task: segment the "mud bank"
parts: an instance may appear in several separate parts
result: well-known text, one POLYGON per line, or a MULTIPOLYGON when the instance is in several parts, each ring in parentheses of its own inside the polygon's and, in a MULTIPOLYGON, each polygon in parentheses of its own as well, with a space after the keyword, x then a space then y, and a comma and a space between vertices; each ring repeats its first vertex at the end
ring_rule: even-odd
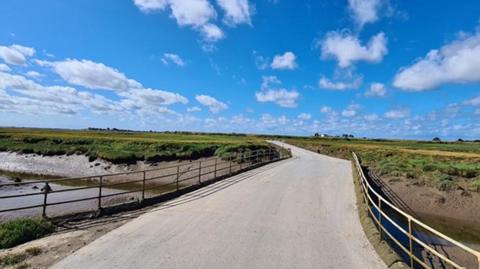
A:
MULTIPOLYGON (((35 154, 20 154, 13 152, 0 152, 0 171, 58 177, 75 177, 92 176, 102 174, 120 173, 125 172, 137 171, 154 168, 160 166, 174 165, 182 161, 174 161, 148 164, 140 161, 135 164, 126 165, 126 164, 121 165, 113 164, 110 162, 99 159, 92 162, 84 155, 70 155, 48 156, 43 156, 35 154)), ((187 163, 190 161, 184 161, 181 163, 187 163)))

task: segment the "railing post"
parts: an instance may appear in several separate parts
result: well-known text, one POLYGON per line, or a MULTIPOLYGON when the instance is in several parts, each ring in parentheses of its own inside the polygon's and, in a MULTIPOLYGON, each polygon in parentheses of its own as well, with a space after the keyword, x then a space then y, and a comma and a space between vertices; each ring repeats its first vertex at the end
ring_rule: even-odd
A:
POLYGON ((145 189, 146 185, 145 187, 146 183, 146 171, 143 171, 142 189, 142 197, 141 201, 143 202, 145 198, 145 189))
POLYGON ((379 210, 378 214, 379 222, 379 230, 380 240, 383 240, 382 231, 382 200, 379 198, 378 197, 379 201, 379 210))
POLYGON ((101 206, 101 200, 102 192, 103 182, 103 178, 104 177, 100 176, 99 181, 99 187, 98 202, 98 208, 100 211, 102 207, 101 206))
POLYGON ((233 174, 232 173, 232 164, 233 156, 232 154, 229 158, 229 175, 233 174))
POLYGON ((46 216, 47 199, 48 193, 51 189, 47 180, 45 183, 44 190, 43 188, 44 192, 44 197, 43 204, 42 217, 45 218, 46 216))
POLYGON ((179 167, 181 166, 177 166, 176 177, 176 190, 178 193, 179 189, 179 167))
POLYGON ((412 226, 411 219, 412 218, 408 217, 408 228, 409 246, 409 250, 410 262, 410 266, 412 269, 414 268, 413 259, 413 254, 414 256, 413 249, 412 231, 412 226))
POLYGON ((217 160, 219 159, 215 158, 214 171, 214 179, 218 178, 217 177, 217 160))
POLYGON ((199 180, 199 184, 201 184, 201 167, 202 169, 201 163, 203 162, 199 161, 199 174, 198 175, 199 179, 197 180, 199 180))

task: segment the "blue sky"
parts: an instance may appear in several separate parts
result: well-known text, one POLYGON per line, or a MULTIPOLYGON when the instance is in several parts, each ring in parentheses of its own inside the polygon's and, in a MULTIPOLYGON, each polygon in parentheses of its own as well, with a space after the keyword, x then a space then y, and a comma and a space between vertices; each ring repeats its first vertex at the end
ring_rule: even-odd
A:
POLYGON ((445 139, 480 138, 480 95, 478 89, 480 78, 480 2, 471 0, 457 2, 445 1, 354 0, 331 1, 241 0, 108 0, 96 1, 30 0, 3 0, 0 6, 0 125, 67 128, 110 127, 144 130, 181 130, 310 135, 316 132, 332 134, 352 133, 356 136, 429 139, 436 135, 445 139))

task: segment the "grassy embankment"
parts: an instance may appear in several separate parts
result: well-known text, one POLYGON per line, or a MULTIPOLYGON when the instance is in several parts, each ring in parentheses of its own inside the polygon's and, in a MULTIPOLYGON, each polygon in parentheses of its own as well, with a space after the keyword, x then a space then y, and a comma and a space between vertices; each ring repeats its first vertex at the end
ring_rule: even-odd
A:
POLYGON ((34 153, 47 156, 69 154, 84 154, 92 161, 99 158, 116 163, 133 163, 139 160, 151 162, 175 160, 180 159, 195 159, 203 157, 222 156, 230 152, 246 152, 259 149, 267 149, 271 146, 258 137, 245 135, 213 134, 167 133, 133 132, 105 131, 88 131, 16 128, 0 128, 0 151, 10 151, 22 153, 34 153))
POLYGON ((355 151, 360 157, 363 164, 368 166, 375 171, 377 175, 390 180, 407 180, 411 183, 432 186, 442 190, 450 190, 460 188, 471 191, 480 192, 480 143, 474 142, 444 142, 379 140, 326 138, 286 138, 286 142, 320 153, 346 159, 351 159, 351 151, 355 151))

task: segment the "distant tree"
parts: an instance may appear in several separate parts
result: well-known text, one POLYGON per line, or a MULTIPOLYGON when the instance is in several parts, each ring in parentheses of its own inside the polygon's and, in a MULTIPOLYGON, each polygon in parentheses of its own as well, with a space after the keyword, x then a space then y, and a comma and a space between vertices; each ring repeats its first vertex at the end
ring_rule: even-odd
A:
POLYGON ((456 141, 459 142, 464 142, 464 140, 460 138, 456 141))
POLYGON ((442 140, 438 137, 435 137, 431 140, 434 142, 439 142, 442 140))
POLYGON ((319 133, 315 133, 314 136, 317 137, 321 135, 319 133))

